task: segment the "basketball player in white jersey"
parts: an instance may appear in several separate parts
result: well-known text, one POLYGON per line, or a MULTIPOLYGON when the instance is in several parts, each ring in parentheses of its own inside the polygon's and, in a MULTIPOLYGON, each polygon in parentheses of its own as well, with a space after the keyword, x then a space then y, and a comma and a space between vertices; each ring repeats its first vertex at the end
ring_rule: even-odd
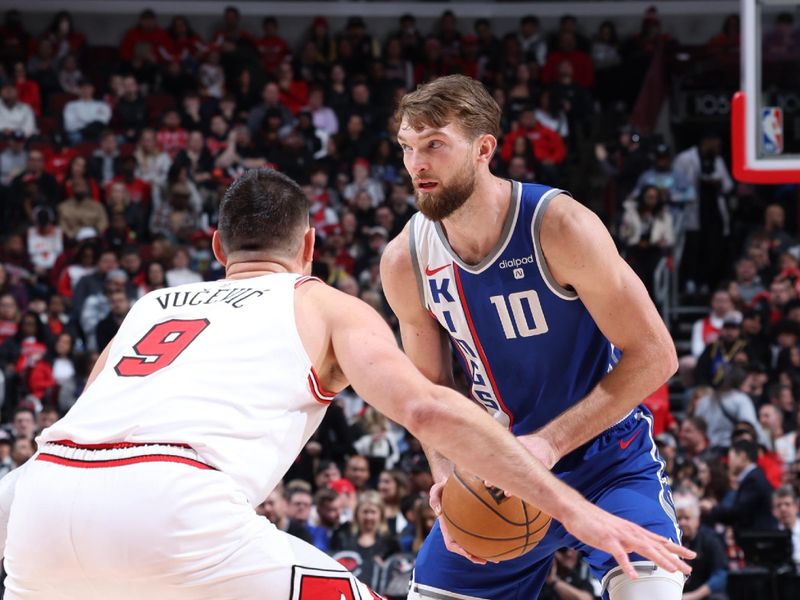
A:
POLYGON ((382 318, 365 304, 307 276, 313 255, 314 231, 309 226, 307 201, 299 185, 273 170, 251 170, 231 186, 221 203, 219 229, 212 240, 215 254, 226 270, 226 279, 153 291, 137 302, 93 370, 88 387, 68 415, 40 434, 38 455, 3 485, 3 502, 13 495, 5 551, 7 600, 258 599, 362 600, 377 597, 333 560, 307 544, 279 531, 253 510, 277 484, 320 421, 335 392, 351 384, 362 397, 444 455, 555 516, 577 536, 614 554, 634 577, 625 553, 635 550, 673 571, 689 569, 677 556, 692 557, 689 552, 597 508, 554 477, 520 443, 479 408, 450 389, 429 383, 400 351, 382 318))

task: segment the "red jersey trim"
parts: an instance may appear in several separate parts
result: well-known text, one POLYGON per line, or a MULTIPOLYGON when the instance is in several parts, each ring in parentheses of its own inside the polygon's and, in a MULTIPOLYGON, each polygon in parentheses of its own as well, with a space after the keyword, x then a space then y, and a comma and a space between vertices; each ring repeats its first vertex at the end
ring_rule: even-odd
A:
POLYGON ((124 466, 137 463, 158 462, 168 462, 184 464, 204 470, 217 470, 212 467, 199 461, 184 457, 165 454, 157 454, 107 460, 93 461, 70 459, 42 452, 35 458, 38 460, 68 466, 79 468, 107 468, 124 466))
POLYGON ((327 405, 331 403, 336 398, 336 393, 328 391, 321 385, 319 378, 314 368, 311 367, 308 377, 309 389, 316 400, 327 405))

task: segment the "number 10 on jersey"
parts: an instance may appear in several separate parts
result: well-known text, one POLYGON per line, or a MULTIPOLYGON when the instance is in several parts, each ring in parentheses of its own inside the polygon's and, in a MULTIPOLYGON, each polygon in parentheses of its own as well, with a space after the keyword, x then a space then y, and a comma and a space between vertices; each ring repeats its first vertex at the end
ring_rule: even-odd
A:
POLYGON ((496 308, 506 339, 514 339, 518 337, 529 337, 546 333, 548 328, 537 292, 533 290, 511 293, 507 298, 503 295, 490 296, 490 301, 496 308))

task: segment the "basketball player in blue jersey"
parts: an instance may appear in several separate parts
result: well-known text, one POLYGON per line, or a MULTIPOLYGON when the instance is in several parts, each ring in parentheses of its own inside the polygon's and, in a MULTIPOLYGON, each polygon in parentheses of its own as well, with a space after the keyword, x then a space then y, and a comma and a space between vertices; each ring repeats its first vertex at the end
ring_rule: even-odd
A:
MULTIPOLYGON (((553 472, 605 510, 633 521, 650 531, 678 542, 679 534, 671 497, 652 435, 652 416, 640 402, 676 372, 677 360, 672 340, 640 280, 620 257, 602 221, 563 190, 497 178, 489 170, 499 131, 500 109, 480 83, 463 76, 447 76, 424 85, 402 98, 397 113, 405 166, 412 178, 420 211, 384 252, 380 271, 386 297, 399 318, 404 351, 431 381, 453 385, 451 357, 455 354, 471 382, 471 397, 504 425, 553 472)), ((640 576, 628 578, 608 554, 578 541, 556 521, 535 550, 514 560, 485 564, 454 544, 441 517, 419 553, 409 600, 531 600, 538 595, 557 549, 568 545, 582 551, 610 600, 678 600, 682 594, 684 574, 667 572, 633 552, 630 558, 640 576)), ((428 448, 435 484, 431 490, 431 504, 438 515, 442 489, 454 465, 428 448)))

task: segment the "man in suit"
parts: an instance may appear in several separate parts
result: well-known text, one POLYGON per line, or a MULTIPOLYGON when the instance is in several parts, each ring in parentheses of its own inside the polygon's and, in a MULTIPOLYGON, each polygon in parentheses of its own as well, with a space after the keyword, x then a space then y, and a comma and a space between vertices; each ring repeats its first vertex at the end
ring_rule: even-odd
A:
POLYGON ((758 447, 755 442, 747 440, 734 441, 728 452, 729 470, 732 476, 736 478, 737 491, 731 504, 724 503, 711 509, 708 515, 710 521, 732 525, 737 533, 746 530, 771 530, 776 528, 776 522, 772 512, 772 488, 763 472, 757 465, 758 447))
POLYGON ((775 490, 773 497, 773 513, 778 521, 779 529, 784 530, 792 531, 793 561, 800 568, 800 503, 794 489, 789 485, 784 485, 775 490))

